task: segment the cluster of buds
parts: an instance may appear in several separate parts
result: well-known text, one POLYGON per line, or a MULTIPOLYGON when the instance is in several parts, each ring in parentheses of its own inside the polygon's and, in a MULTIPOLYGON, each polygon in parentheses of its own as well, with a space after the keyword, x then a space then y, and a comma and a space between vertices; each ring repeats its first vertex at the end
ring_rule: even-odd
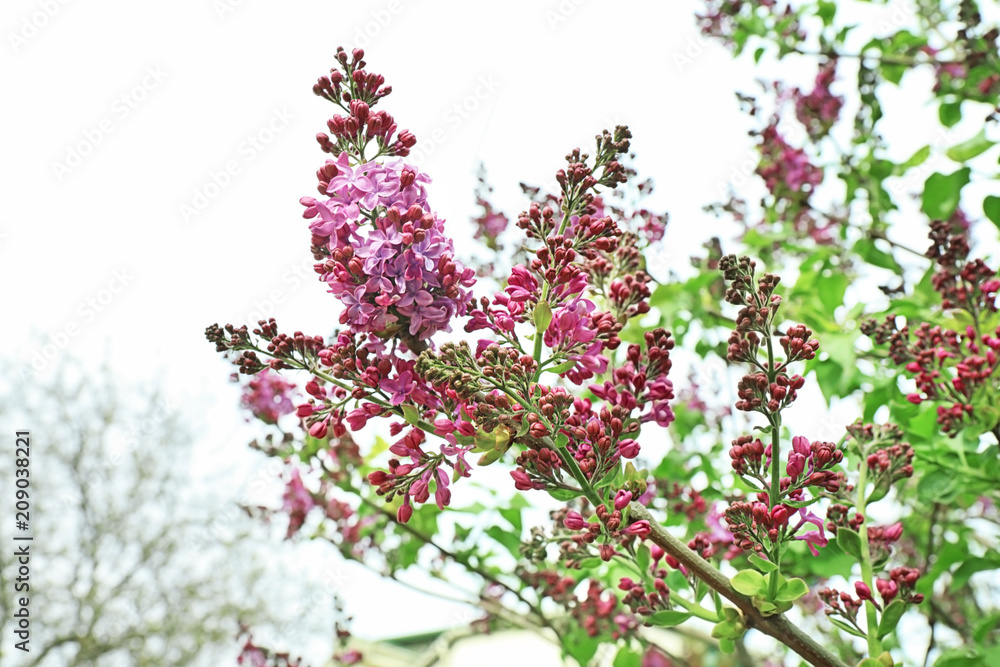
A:
POLYGON ((908 478, 913 475, 913 468, 912 461, 915 455, 914 451, 908 443, 894 443, 878 449, 868 455, 866 462, 876 486, 883 484, 891 484, 901 479, 908 478))
POLYGON ((769 509, 766 494, 758 494, 758 500, 751 502, 735 501, 726 509, 724 514, 728 529, 733 536, 735 543, 744 550, 759 553, 765 553, 781 543, 787 528, 792 510, 783 504, 778 504, 769 509))
POLYGON ((869 498, 869 502, 883 497, 888 491, 891 485, 900 480, 913 476, 913 461, 915 453, 910 444, 902 441, 903 433, 899 426, 894 424, 873 425, 863 423, 859 420, 847 428, 853 446, 857 448, 857 452, 865 462, 875 489, 869 498))
POLYGON ((857 621, 857 615, 862 606, 863 601, 852 596, 848 593, 829 588, 823 588, 818 591, 818 595, 825 605, 825 615, 830 616, 836 616, 855 628, 863 635, 857 621))
POLYGON ((899 540, 903 534, 902 523, 898 522, 888 526, 867 526, 867 533, 873 567, 878 568, 884 566, 893 552, 893 544, 899 540))
POLYGON ((914 568, 898 567, 890 571, 888 579, 876 579, 876 587, 885 604, 889 603, 898 596, 902 601, 912 604, 921 604, 925 595, 914 592, 916 583, 920 576, 920 571, 914 568))
POLYGON ((236 661, 240 667, 304 667, 301 658, 292 658, 290 653, 273 651, 256 643, 249 629, 245 624, 241 623, 238 639, 245 638, 236 661))
MULTIPOLYGON (((413 509, 411 500, 421 504, 430 500, 431 484, 435 485, 434 495, 436 503, 441 510, 450 503, 451 493, 449 486, 449 474, 444 470, 445 464, 453 465, 444 455, 427 454, 422 452, 418 454, 420 444, 416 443, 407 443, 412 454, 410 463, 402 463, 397 459, 390 459, 387 471, 377 470, 369 473, 368 480, 377 490, 378 495, 384 496, 389 503, 398 495, 403 497, 402 503, 397 511, 397 520, 402 523, 408 522, 412 515, 413 509)), ((422 440, 421 431, 413 429, 407 437, 416 440, 422 440)), ((462 471, 456 468, 457 475, 461 475, 462 471)), ((464 459, 459 458, 460 465, 464 459)))
POLYGON ((977 336, 975 329, 969 325, 963 335, 955 331, 922 322, 912 334, 908 326, 898 327, 895 317, 889 316, 881 325, 869 320, 862 327, 863 333, 872 337, 877 344, 890 344, 889 356, 896 363, 904 366, 906 371, 914 375, 917 391, 909 394, 906 398, 916 405, 928 400, 937 402, 938 422, 946 434, 956 434, 973 414, 976 395, 981 389, 995 384, 997 367, 1000 363, 1000 326, 993 332, 977 336))
POLYGON ((794 89, 792 95, 795 106, 796 117, 803 125, 812 140, 816 141, 825 137, 836 122, 844 103, 844 97, 832 93, 830 87, 836 78, 836 69, 837 61, 833 59, 821 65, 815 80, 813 90, 807 93, 798 88, 794 89))
POLYGON ((741 0, 706 0, 704 13, 696 14, 702 34, 718 39, 730 49, 736 49, 738 44, 742 47, 743 39, 737 40, 737 33, 742 25, 749 24, 754 26, 754 30, 761 30, 761 25, 766 25, 769 32, 775 31, 785 43, 793 43, 804 40, 806 36, 800 22, 800 13, 804 10, 794 7, 792 2, 781 2, 777 0, 768 0, 758 3, 752 3, 741 0))
POLYGON ((736 409, 747 412, 776 413, 786 407, 797 398, 797 391, 804 386, 804 378, 797 374, 791 376, 781 373, 770 382, 766 373, 755 373, 744 376, 738 383, 737 392, 738 399, 735 405, 736 409))
POLYGON ((332 68, 329 76, 322 76, 313 87, 313 93, 333 103, 348 113, 347 117, 336 115, 328 121, 328 127, 335 140, 323 133, 317 134, 317 141, 323 151, 337 156, 345 152, 357 156, 360 162, 365 162, 365 147, 374 138, 379 149, 374 157, 382 155, 406 156, 417 141, 411 132, 403 130, 394 141, 397 126, 391 115, 383 111, 372 112, 370 108, 392 92, 391 86, 384 86, 385 80, 382 75, 365 71, 364 53, 362 49, 354 49, 351 60, 341 46, 336 55, 340 68, 332 68))
POLYGON ((856 532, 858 531, 866 518, 862 514, 855 512, 852 513, 852 508, 842 503, 834 503, 827 507, 825 528, 833 534, 836 535, 838 528, 848 528, 856 532))
POLYGON ((251 379, 245 386, 241 399, 242 406, 251 412, 254 417, 268 424, 275 424, 281 416, 292 413, 295 409, 292 398, 296 385, 283 379, 279 374, 268 370, 264 370, 251 379))
POLYGON ((996 271, 988 266, 981 259, 967 260, 970 253, 968 223, 958 210, 950 221, 932 221, 929 236, 932 243, 925 256, 937 263, 938 269, 933 278, 934 287, 941 295, 944 309, 961 308, 973 314, 997 312, 997 293, 1000 288, 1000 280, 996 271))
POLYGON ((595 253, 586 263, 586 272, 595 292, 605 297, 610 303, 614 317, 619 322, 625 322, 630 318, 645 314, 649 311, 648 299, 651 295, 650 283, 652 279, 642 268, 642 253, 639 247, 639 237, 632 233, 622 234, 614 253, 595 253))
POLYGON ((526 583, 537 591, 540 598, 548 598, 568 611, 570 617, 592 637, 609 635, 615 640, 633 636, 639 625, 635 617, 620 610, 617 599, 613 592, 605 589, 597 580, 589 579, 585 597, 581 600, 576 593, 577 581, 571 577, 561 576, 557 572, 547 571, 519 573, 521 577, 526 583))
MULTIPOLYGON (((887 606, 897 597, 905 603, 910 604, 920 604, 924 598, 924 594, 914 593, 916 583, 920 576, 920 571, 914 568, 898 567, 891 571, 888 579, 876 579, 875 584, 882 601, 882 606, 887 606)), ((879 609, 884 608, 874 599, 870 587, 862 582, 856 582, 855 590, 860 600, 872 602, 879 609)))
POLYGON ((207 327, 205 333, 208 340, 216 345, 216 351, 225 353, 232 352, 237 353, 232 360, 242 374, 254 375, 268 368, 275 370, 304 368, 316 363, 318 352, 325 347, 321 336, 309 337, 298 331, 291 335, 279 333, 274 317, 267 321, 259 320, 258 327, 251 332, 246 325, 236 326, 227 323, 224 327, 214 324, 207 327), (265 364, 256 353, 264 352, 272 358, 265 364))
POLYGON ((812 193, 823 180, 823 169, 811 163, 809 157, 803 149, 794 147, 780 134, 776 123, 772 122, 760 132, 760 144, 761 160, 756 169, 756 173, 763 179, 768 190, 776 199, 788 202, 794 206, 808 208, 808 201, 812 193))
POLYGON ((658 576, 654 578, 652 591, 647 591, 642 582, 635 582, 631 578, 625 577, 620 579, 618 588, 626 593, 620 601, 635 613, 641 616, 648 616, 658 611, 670 609, 669 590, 664 580, 658 576))

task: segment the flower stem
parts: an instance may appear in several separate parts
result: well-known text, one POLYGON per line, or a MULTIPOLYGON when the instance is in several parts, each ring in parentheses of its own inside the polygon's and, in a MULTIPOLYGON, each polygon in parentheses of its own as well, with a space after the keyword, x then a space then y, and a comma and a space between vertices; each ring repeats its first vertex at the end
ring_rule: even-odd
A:
MULTIPOLYGON (((867 623, 867 639, 869 654, 874 657, 882 654, 882 644, 878 637, 878 621, 877 612, 873 601, 867 599, 865 603, 867 623)), ((861 522, 859 531, 861 544, 861 567, 862 581, 870 590, 874 592, 872 565, 867 528, 867 519, 861 522)), ((862 458, 860 468, 857 489, 856 512, 864 517, 866 509, 866 491, 868 466, 866 461, 862 458)))

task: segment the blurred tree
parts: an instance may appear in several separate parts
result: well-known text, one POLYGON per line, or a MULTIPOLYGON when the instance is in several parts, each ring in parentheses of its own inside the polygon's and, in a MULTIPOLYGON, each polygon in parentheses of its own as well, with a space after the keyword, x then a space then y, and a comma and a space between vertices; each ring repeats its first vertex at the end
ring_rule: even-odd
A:
MULTIPOLYGON (((215 665, 235 662, 238 621, 267 625, 265 601, 268 584, 262 554, 263 544, 253 540, 240 516, 230 513, 221 521, 208 515, 213 505, 193 486, 190 473, 192 435, 177 407, 156 392, 124 391, 106 374, 96 381, 72 366, 52 382, 14 390, 0 402, 0 416, 12 448, 15 429, 31 429, 31 496, 30 653, 13 649, 13 561, 5 557, 0 572, 0 636, 0 663, 30 666, 125 665, 215 665)), ((0 460, 6 507, 13 503, 13 452, 0 460)), ((13 518, 0 524, 0 541, 7 552, 15 528, 13 518)))

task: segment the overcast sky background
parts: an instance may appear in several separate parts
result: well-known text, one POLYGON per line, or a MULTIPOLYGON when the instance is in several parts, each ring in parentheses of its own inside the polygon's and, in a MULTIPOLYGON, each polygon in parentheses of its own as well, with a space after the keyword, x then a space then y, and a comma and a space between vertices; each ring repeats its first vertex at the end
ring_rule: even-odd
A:
MULTIPOLYGON (((195 467, 207 479, 227 470, 231 494, 237 498, 262 461, 244 446, 249 432, 236 415, 236 390, 226 381, 231 369, 202 337, 206 325, 275 316, 284 330, 327 334, 336 322, 337 303, 314 278, 299 197, 315 194, 314 170, 326 159, 313 140, 334 108, 310 92, 316 78, 330 69, 336 45, 365 47, 370 70, 383 74, 395 92, 381 106, 418 137, 414 160, 434 178, 429 198, 457 240, 460 253, 470 253, 476 166, 485 161, 500 206, 514 215, 525 206, 517 182, 547 184, 571 147, 591 148, 594 134, 619 122, 631 126, 640 176, 654 176, 659 189, 651 204, 673 216, 657 267, 683 267, 708 237, 734 231, 700 209, 717 199, 753 155, 748 119, 738 111, 733 91, 755 92, 755 77, 784 77, 790 84, 811 85, 815 62, 792 62, 780 69, 739 61, 697 33, 694 1, 511 1, 499 3, 417 0, 343 3, 246 0, 183 0, 167 3, 6 0, 0 23, 5 35, 0 54, 5 123, 0 124, 5 193, 0 203, 0 274, 5 348, 21 365, 5 371, 6 380, 33 381, 71 355, 95 366, 105 360, 127 382, 163 383, 172 399, 204 430, 195 467)), ((436 628, 459 612, 374 583, 353 569, 343 588, 360 636, 398 635, 436 628), (376 600, 371 590, 392 592, 393 605, 376 600)), ((899 160, 934 139, 933 107, 913 107, 893 146, 899 160)), ((891 20, 901 3, 869 8, 866 20, 891 20)), ((887 113, 911 104, 903 94, 886 98, 887 113)))

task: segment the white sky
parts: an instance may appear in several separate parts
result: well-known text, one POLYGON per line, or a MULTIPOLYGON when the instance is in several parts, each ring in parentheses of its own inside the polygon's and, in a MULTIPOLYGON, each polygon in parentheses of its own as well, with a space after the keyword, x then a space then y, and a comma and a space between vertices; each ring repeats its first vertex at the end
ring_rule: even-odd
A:
MULTIPOLYGON (((5 318, 2 340, 31 382, 33 363, 44 372, 67 354, 110 365, 130 381, 163 381, 179 406, 201 406, 206 434, 199 463, 204 471, 251 469, 260 459, 244 447, 248 431, 234 418, 235 393, 226 380, 230 371, 202 336, 206 324, 249 321, 268 307, 284 329, 326 334, 336 323, 337 303, 314 278, 298 197, 315 194, 314 170, 326 159, 314 141, 334 107, 311 94, 311 85, 332 66, 335 47, 364 44, 370 69, 384 75, 395 91, 381 106, 418 137, 419 165, 432 176, 431 203, 447 219, 461 250, 469 251, 475 170, 485 160, 500 205, 514 215, 525 206, 517 182, 548 183, 571 147, 589 149, 598 130, 621 122, 631 126, 641 176, 654 176, 659 190, 653 204, 672 213, 661 264, 683 266, 705 239, 732 230, 703 212, 752 153, 747 120, 737 109, 733 91, 755 92, 754 78, 768 75, 700 37, 694 25, 695 2, 565 0, 488 3, 424 0, 270 3, 259 0, 182 0, 167 2, 5 0, 0 18, 3 104, 4 194, 0 205, 0 302, 5 318), (464 102, 471 110, 462 118, 453 107, 464 102), (184 217, 182 205, 204 208, 184 217)), ((359 635, 402 634, 437 627, 443 617, 400 593, 398 607, 373 616, 367 578, 353 576, 345 588, 359 635)), ((788 81, 808 86, 816 70, 808 62, 785 73, 788 81)), ((872 16, 890 16, 893 7, 874 7, 872 16)), ((14 381, 19 369, 7 369, 4 381, 14 381)))

